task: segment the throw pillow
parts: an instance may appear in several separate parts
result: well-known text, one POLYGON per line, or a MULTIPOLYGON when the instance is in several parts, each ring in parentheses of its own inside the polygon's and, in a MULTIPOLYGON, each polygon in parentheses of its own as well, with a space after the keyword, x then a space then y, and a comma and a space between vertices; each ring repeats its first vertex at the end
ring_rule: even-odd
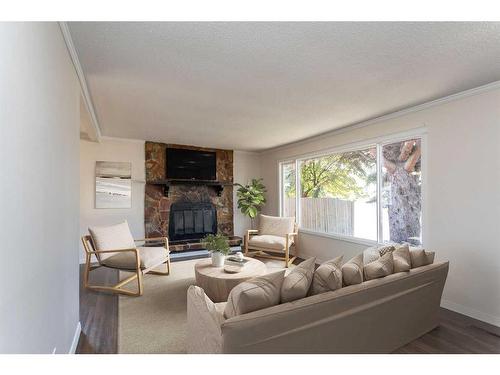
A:
POLYGON ((315 267, 315 257, 302 261, 298 266, 294 267, 284 280, 281 289, 281 302, 283 303, 292 301, 306 297, 311 285, 313 279, 315 267))
POLYGON ((393 273, 394 266, 393 261, 393 255, 391 251, 383 256, 376 260, 364 266, 364 276, 365 280, 369 280, 384 277, 393 273))
POLYGON ((435 254, 436 253, 431 251, 427 251, 424 249, 418 248, 416 249, 410 249, 411 265, 412 269, 413 268, 419 267, 431 264, 434 262, 435 254))
POLYGON ((386 245, 388 246, 383 246, 378 249, 380 257, 381 256, 382 256, 390 252, 391 252, 395 251, 396 247, 393 245, 386 245))
POLYGON ((241 283, 232 289, 228 297, 228 300, 224 312, 225 317, 228 318, 258 310, 273 306, 279 304, 280 300, 280 295, 281 289, 284 279, 285 269, 277 272, 272 273, 262 276, 253 278, 241 283))
POLYGON ((394 245, 390 244, 391 245, 384 245, 380 246, 380 245, 373 246, 368 248, 363 251, 363 264, 368 264, 376 260, 387 253, 387 252, 391 252, 395 250, 395 249, 394 245))
POLYGON ((410 252, 408 244, 403 244, 405 245, 400 245, 392 252, 393 256, 394 268, 394 273, 409 271, 411 268, 411 259, 410 252))
POLYGON ((350 260, 342 266, 341 271, 342 269, 343 284, 344 286, 359 284, 363 282, 363 254, 361 253, 350 260))
POLYGON ((316 270, 314 274, 312 286, 312 294, 318 294, 338 289, 342 287, 342 277, 341 264, 343 257, 343 255, 328 261, 320 265, 316 270))

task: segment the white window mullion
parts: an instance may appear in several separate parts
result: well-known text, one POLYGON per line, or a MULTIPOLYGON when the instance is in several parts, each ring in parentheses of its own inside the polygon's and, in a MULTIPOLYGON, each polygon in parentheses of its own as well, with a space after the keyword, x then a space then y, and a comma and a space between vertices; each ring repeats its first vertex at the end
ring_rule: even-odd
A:
POLYGON ((299 160, 295 160, 295 174, 296 182, 295 180, 296 192, 296 198, 295 196, 296 202, 296 211, 295 209, 296 221, 298 226, 300 229, 301 223, 301 207, 300 203, 301 191, 301 186, 300 182, 301 178, 300 173, 300 162, 299 160))
POLYGON ((377 178, 377 186, 376 190, 377 194, 377 242, 379 243, 383 242, 383 219, 382 214, 383 216, 382 197, 382 170, 383 158, 382 147, 379 143, 376 146, 377 155, 376 156, 377 178))
POLYGON ((284 163, 280 162, 282 163, 279 163, 278 172, 279 173, 278 177, 279 195, 279 214, 280 216, 284 216, 284 198, 285 200, 284 193, 284 180, 283 175, 284 167, 284 163))

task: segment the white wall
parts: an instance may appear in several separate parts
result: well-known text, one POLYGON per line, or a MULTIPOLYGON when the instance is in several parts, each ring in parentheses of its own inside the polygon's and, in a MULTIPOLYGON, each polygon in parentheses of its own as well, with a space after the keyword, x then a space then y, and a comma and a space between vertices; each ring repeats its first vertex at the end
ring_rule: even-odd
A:
MULTIPOLYGON (((98 143, 85 140, 80 140, 80 236, 88 234, 88 226, 112 225, 127 220, 134 238, 144 238, 144 199, 145 177, 145 156, 144 141, 110 138, 102 137, 102 141, 98 143), (132 209, 95 209, 95 167, 96 161, 132 162, 132 209)), ((80 262, 84 262, 84 253, 82 245, 80 245, 80 262)))
MULTIPOLYGON (((260 163, 260 158, 258 153, 242 151, 234 151, 233 157, 234 165, 233 171, 234 183, 247 184, 254 178, 261 178, 260 163)), ((248 229, 251 229, 251 219, 242 214, 237 205, 236 191, 238 187, 234 187, 234 234, 238 236, 243 237, 248 229)))
MULTIPOLYGON (((434 106, 423 110, 360 128, 330 134, 262 154, 261 161, 262 174, 268 187, 269 204, 264 208, 267 214, 279 214, 277 163, 280 159, 364 140, 424 126, 427 130, 427 145, 426 196, 424 216, 424 241, 427 248, 437 251, 437 260, 450 260, 450 270, 443 297, 443 305, 454 310, 500 326, 500 246, 497 236, 500 231, 500 163, 499 151, 500 137, 500 88, 434 106)), ((366 246, 344 241, 302 233, 299 245, 303 257, 316 256, 322 261, 344 253, 345 261, 362 251, 366 246)))
POLYGON ((79 318, 78 217, 79 170, 78 166, 79 118, 79 88, 74 70, 57 23, 0 23, 0 131, 0 195, 1 219, 0 228, 2 269, 0 273, 0 353, 52 353, 55 347, 57 353, 68 353, 72 345, 79 318))

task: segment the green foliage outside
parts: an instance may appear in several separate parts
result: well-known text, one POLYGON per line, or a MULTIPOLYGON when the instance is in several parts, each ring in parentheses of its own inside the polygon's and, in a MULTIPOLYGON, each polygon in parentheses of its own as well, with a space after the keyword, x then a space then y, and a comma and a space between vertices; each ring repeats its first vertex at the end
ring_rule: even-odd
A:
POLYGON ((202 239, 202 242, 208 251, 213 252, 219 252, 225 255, 229 255, 230 249, 229 243, 227 237, 221 234, 213 235, 214 234, 209 234, 202 239))
MULTIPOLYGON (((301 172, 301 186, 302 188, 301 197, 308 198, 333 197, 343 199, 354 199, 365 196, 364 188, 367 184, 375 182, 376 174, 374 174, 375 160, 373 153, 368 150, 349 152, 311 159, 302 162, 300 166, 301 172)), ((285 180, 289 183, 285 185, 285 194, 290 197, 294 197, 296 193, 295 182, 295 171, 291 168, 285 171, 285 180)))

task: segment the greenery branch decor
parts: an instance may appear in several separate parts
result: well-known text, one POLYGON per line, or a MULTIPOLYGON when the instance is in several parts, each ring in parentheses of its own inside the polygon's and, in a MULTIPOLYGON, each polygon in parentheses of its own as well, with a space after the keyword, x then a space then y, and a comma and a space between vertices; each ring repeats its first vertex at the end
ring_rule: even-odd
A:
POLYGON ((238 207, 244 215, 250 217, 252 224, 253 229, 253 221, 260 211, 262 207, 266 202, 265 194, 267 190, 262 182, 262 179, 252 179, 250 184, 244 185, 236 183, 235 185, 239 187, 237 191, 238 207))
POLYGON ((222 234, 212 235, 214 234, 209 234, 202 239, 202 242, 206 248, 210 252, 218 252, 224 255, 228 255, 230 251, 230 247, 229 245, 228 238, 222 234))

